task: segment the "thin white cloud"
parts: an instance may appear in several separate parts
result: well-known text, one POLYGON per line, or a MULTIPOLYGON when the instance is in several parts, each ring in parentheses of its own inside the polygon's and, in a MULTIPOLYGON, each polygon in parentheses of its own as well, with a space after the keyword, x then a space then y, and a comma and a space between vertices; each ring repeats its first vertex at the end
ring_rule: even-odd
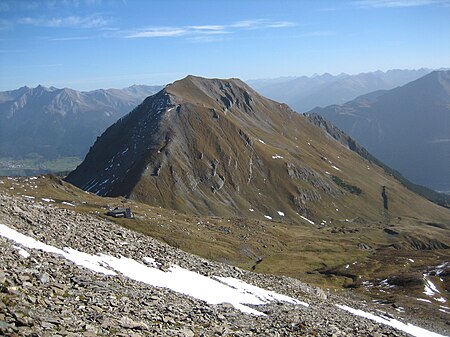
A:
POLYGON ((256 20, 249 20, 239 21, 234 23, 230 25, 230 27, 237 28, 255 28, 261 25, 262 22, 264 22, 264 20, 258 19, 256 20))
POLYGON ((197 26, 190 26, 187 28, 191 29, 205 31, 218 31, 225 30, 226 28, 226 26, 222 25, 201 25, 197 26))
POLYGON ((296 26, 297 25, 293 22, 287 21, 274 21, 261 19, 258 19, 254 20, 249 20, 239 21, 229 25, 229 27, 247 29, 254 29, 275 28, 283 28, 296 26))
POLYGON ((103 1, 101 0, 1 0, 0 5, 0 12, 10 12, 31 11, 41 9, 54 9, 58 7, 68 8, 70 9, 74 8, 78 8, 84 5, 89 6, 101 6, 103 1))
POLYGON ((18 19, 18 23, 24 25, 28 25, 48 27, 58 27, 81 28, 96 28, 103 27, 109 24, 109 20, 99 15, 94 15, 92 16, 83 17, 77 16, 58 17, 50 18, 46 18, 26 17, 18 19))
POLYGON ((357 6, 365 8, 401 8, 414 7, 436 5, 450 5, 450 0, 359 0, 352 2, 357 6))
POLYGON ((268 28, 283 28, 296 26, 296 24, 292 22, 284 21, 280 22, 269 23, 265 26, 268 28))
POLYGON ((157 27, 143 28, 130 32, 126 32, 124 35, 125 38, 143 38, 166 37, 171 37, 188 36, 189 39, 193 41, 220 41, 219 37, 215 39, 211 38, 202 38, 201 35, 210 35, 231 34, 240 30, 259 29, 271 29, 292 27, 296 25, 295 23, 287 21, 274 21, 258 19, 256 20, 248 20, 235 22, 227 25, 198 25, 174 27, 157 27))
POLYGON ((126 36, 126 38, 143 38, 164 37, 172 37, 186 35, 188 32, 188 30, 183 28, 174 28, 164 27, 161 27, 157 28, 152 28, 132 33, 126 36))

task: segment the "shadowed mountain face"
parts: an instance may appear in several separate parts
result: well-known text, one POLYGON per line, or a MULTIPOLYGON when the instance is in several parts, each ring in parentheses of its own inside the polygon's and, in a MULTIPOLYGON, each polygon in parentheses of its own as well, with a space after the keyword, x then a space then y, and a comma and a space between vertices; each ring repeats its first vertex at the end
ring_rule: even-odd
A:
POLYGON ((162 87, 142 86, 135 85, 121 90, 117 89, 99 90, 87 92, 81 92, 70 89, 59 89, 52 87, 48 88, 41 86, 34 88, 23 87, 19 89, 0 93, 0 157, 22 158, 31 154, 43 157, 47 159, 69 156, 83 157, 95 139, 109 126, 140 103, 146 97, 158 91, 162 87))
POLYGON ((450 191, 450 71, 436 71, 401 87, 386 91, 380 91, 365 95, 342 105, 334 105, 323 108, 317 108, 310 111, 319 114, 330 121, 354 138, 365 147, 374 155, 385 163, 402 173, 405 177, 414 182, 439 191, 450 191))
POLYGON ((294 78, 286 78, 263 80, 249 80, 248 84, 265 96, 288 104, 295 110, 299 112, 304 112, 319 106, 326 106, 332 104, 342 104, 359 96, 373 91, 391 89, 417 79, 429 73, 429 69, 420 69, 418 70, 390 70, 385 72, 379 71, 365 73, 361 73, 356 75, 340 74, 335 76, 328 74, 319 75, 310 77, 305 76, 294 78))
POLYGON ((348 149, 285 105, 266 99, 239 80, 206 79, 188 76, 148 98, 139 106, 108 129, 96 142, 81 165, 67 177, 67 181, 88 191, 105 196, 124 196, 150 204, 197 214, 236 215, 297 221, 336 219, 381 221, 394 214, 431 214, 434 207, 430 203, 407 190, 381 168, 348 149), (389 212, 384 211, 381 193, 384 185, 389 199, 389 212), (413 203, 418 208, 410 208, 413 203))

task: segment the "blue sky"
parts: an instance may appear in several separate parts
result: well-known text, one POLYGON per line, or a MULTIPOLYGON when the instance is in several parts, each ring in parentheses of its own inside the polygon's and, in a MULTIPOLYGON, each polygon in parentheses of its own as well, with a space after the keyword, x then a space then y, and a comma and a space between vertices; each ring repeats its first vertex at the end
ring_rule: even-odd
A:
POLYGON ((344 72, 352 74, 377 70, 450 67, 450 0, 350 0, 346 1, 232 0, 154 0, 58 0, 40 1, 0 0, 0 90, 10 90, 24 85, 35 86, 39 84, 87 90, 98 88, 124 87, 134 84, 164 84, 191 74, 209 77, 236 77, 248 79, 306 75, 328 72, 334 74, 344 72))

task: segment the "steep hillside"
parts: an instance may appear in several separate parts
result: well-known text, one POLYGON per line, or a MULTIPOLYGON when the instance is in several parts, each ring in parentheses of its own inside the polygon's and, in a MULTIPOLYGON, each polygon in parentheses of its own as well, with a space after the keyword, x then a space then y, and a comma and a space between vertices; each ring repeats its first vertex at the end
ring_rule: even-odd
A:
POLYGON ((354 138, 378 158, 401 173, 408 179, 418 184, 440 191, 450 191, 450 114, 450 71, 436 71, 404 86, 387 91, 380 91, 359 97, 354 100, 342 105, 335 105, 324 108, 317 108, 310 112, 320 114, 354 138))
POLYGON ((326 106, 332 104, 342 104, 359 96, 373 91, 391 89, 417 79, 429 73, 432 70, 424 69, 417 70, 390 70, 385 72, 379 71, 358 74, 354 75, 340 74, 335 76, 328 74, 318 75, 310 77, 287 78, 268 80, 249 80, 248 84, 265 96, 288 104, 295 110, 299 112, 304 112, 319 106, 326 106))
POLYGON ((387 224, 395 216, 413 216, 434 218, 439 221, 448 221, 448 211, 432 204, 408 190, 380 167, 346 148, 285 105, 266 99, 239 80, 211 80, 190 76, 169 86, 155 95, 148 98, 138 107, 107 130, 96 142, 81 165, 67 177, 67 181, 88 191, 105 196, 124 196, 150 204, 197 214, 248 216, 292 222, 310 221, 316 223, 331 221, 379 221, 387 224))
POLYGON ((81 92, 66 88, 62 89, 39 86, 35 88, 23 87, 19 89, 0 93, 0 158, 8 158, 11 163, 9 172, 5 166, 6 173, 16 173, 14 169, 23 159, 52 160, 64 157, 74 157, 83 158, 94 141, 106 128, 132 109, 146 97, 156 92, 161 87, 141 86, 134 86, 120 90, 118 89, 98 90, 87 92, 81 92))

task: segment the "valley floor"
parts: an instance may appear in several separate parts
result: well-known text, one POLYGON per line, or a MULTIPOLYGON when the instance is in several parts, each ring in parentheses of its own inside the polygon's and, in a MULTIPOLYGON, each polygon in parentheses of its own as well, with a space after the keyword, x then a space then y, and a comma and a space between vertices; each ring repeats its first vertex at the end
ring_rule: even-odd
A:
POLYGON ((0 176, 6 175, 15 176, 19 176, 43 174, 51 172, 68 172, 76 168, 81 163, 82 159, 78 157, 64 157, 52 160, 45 159, 38 156, 34 158, 22 159, 17 159, 6 157, 0 157, 0 176))

